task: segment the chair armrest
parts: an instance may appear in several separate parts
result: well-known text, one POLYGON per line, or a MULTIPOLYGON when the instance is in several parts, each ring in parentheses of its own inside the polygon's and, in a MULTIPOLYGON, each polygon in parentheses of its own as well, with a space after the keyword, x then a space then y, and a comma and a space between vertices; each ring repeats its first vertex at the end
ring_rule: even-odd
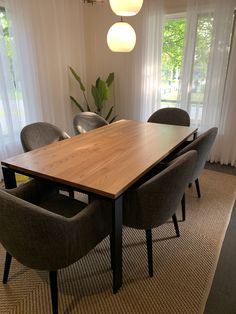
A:
POLYGON ((110 201, 100 200, 94 200, 76 215, 71 218, 67 218, 68 226, 68 235, 70 238, 71 250, 70 248, 71 260, 76 260, 87 254, 87 253, 112 232, 112 207, 110 201))
POLYGON ((19 198, 29 202, 37 205, 41 203, 45 200, 49 198, 54 194, 58 193, 58 188, 54 187, 52 184, 47 182, 48 181, 40 180, 36 180, 32 179, 32 180, 18 186, 18 187, 11 189, 5 189, 5 191, 19 198))

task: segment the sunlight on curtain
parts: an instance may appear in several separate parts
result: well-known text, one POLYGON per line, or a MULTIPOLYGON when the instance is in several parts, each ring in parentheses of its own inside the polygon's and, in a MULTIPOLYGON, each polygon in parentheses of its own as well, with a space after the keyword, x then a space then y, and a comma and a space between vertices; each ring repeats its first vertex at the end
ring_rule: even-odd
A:
POLYGON ((160 86, 161 64, 162 31, 164 13, 163 12, 163 2, 158 0, 145 1, 142 10, 142 15, 140 23, 142 25, 140 32, 139 43, 134 53, 134 57, 133 64, 134 68, 133 73, 134 82, 133 89, 133 103, 135 104, 133 107, 133 118, 146 121, 151 114, 155 109, 157 104, 160 103, 160 89, 157 87, 160 86))
POLYGON ((0 160, 22 152, 20 141, 20 131, 24 125, 38 121, 44 121, 52 123, 72 134, 73 130, 72 119, 73 111, 69 96, 69 87, 70 82, 68 69, 69 65, 79 69, 82 76, 86 72, 85 63, 83 16, 83 2, 75 0, 42 0, 38 1, 24 0, 9 0, 4 2, 7 16, 10 23, 10 44, 14 46, 11 57, 7 56, 8 48, 3 36, 3 27, 0 26, 0 122, 0 160))
MULTIPOLYGON (((184 63, 182 77, 182 84, 180 94, 180 107, 187 110, 191 117, 191 124, 199 127, 200 132, 204 131, 216 125, 219 129, 216 141, 210 156, 210 160, 220 162, 233 164, 232 157, 227 159, 222 157, 225 154, 223 146, 218 144, 223 140, 228 143, 228 139, 223 135, 225 126, 222 123, 222 113, 225 109, 226 104, 223 99, 225 88, 230 46, 230 41, 232 32, 235 1, 231 0, 224 2, 216 0, 207 5, 198 4, 198 1, 190 1, 187 14, 187 35, 185 40, 186 46, 185 45, 184 63), (205 40, 203 44, 199 39, 198 31, 204 32, 205 40)), ((226 125, 229 122, 225 121, 226 125)))
POLYGON ((230 38, 232 31, 233 14, 234 6, 234 1, 224 2, 217 0, 207 5, 197 1, 189 1, 187 13, 187 32, 185 40, 185 51, 183 59, 182 82, 179 98, 179 106, 189 112, 191 117, 191 124, 199 127, 202 132, 212 126, 218 126, 221 110, 226 76, 229 52, 230 38), (203 35, 199 38, 199 33, 203 35))
POLYGON ((8 24, 3 8, 0 12, 0 161, 15 154, 22 152, 19 136, 19 133, 25 123, 25 114, 22 96, 21 87, 19 83, 14 56, 14 45, 13 38, 10 36, 8 24))
POLYGON ((236 117, 236 90, 235 86, 236 78, 236 39, 235 24, 234 29, 231 48, 230 57, 226 82, 226 86, 223 100, 223 104, 220 116, 219 129, 219 134, 217 138, 216 142, 211 154, 211 161, 219 162, 222 164, 229 164, 236 167, 236 125, 235 121, 236 117))
MULTIPOLYGON (((144 12, 142 23, 145 30, 142 36, 142 46, 136 54, 136 60, 135 64, 137 68, 134 76, 136 88, 136 93, 134 97, 136 109, 136 117, 142 120, 146 120, 151 113, 160 108, 166 106, 176 106, 188 111, 191 118, 191 126, 198 126, 200 133, 213 126, 217 126, 220 129, 210 157, 210 161, 219 161, 222 163, 236 165, 235 153, 231 147, 231 154, 225 152, 219 143, 223 143, 231 142, 231 146, 235 147, 236 141, 232 144, 232 137, 234 138, 236 133, 233 127, 227 129, 227 138, 224 130, 229 121, 225 120, 226 112, 232 112, 233 101, 226 98, 224 103, 224 95, 225 87, 228 92, 229 79, 226 80, 227 71, 233 22, 233 16, 235 5, 235 0, 222 1, 220 0, 210 0, 206 1, 198 0, 188 0, 186 11, 178 14, 186 25, 183 51, 182 66, 177 74, 172 72, 173 82, 170 81, 169 89, 173 90, 172 86, 174 81, 174 96, 171 94, 169 98, 163 92, 163 83, 160 78, 161 68, 163 71, 163 58, 161 60, 163 31, 166 24, 165 13, 160 5, 160 2, 153 3, 144 12), (231 136, 228 132, 232 132, 231 136)), ((234 64, 236 59, 231 59, 231 63, 234 64)))
POLYGON ((16 44, 16 49, 19 61, 24 103, 26 110, 26 123, 42 120, 55 124, 70 133, 73 130, 72 125, 72 109, 69 96, 69 75, 68 66, 80 67, 82 74, 85 70, 84 34, 83 29, 83 2, 75 0, 42 0, 38 1, 24 0, 8 0, 6 9, 12 24, 12 29, 16 44))

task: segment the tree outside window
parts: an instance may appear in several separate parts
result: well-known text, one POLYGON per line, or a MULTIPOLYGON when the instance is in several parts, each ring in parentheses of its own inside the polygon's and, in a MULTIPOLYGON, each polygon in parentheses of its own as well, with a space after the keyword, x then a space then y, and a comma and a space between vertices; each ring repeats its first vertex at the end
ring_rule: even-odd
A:
MULTIPOLYGON (((181 73, 185 57, 184 53, 186 25, 186 19, 184 16, 177 18, 167 18, 163 28, 162 66, 161 79, 161 107, 175 107, 177 104, 177 99, 181 101, 181 73)), ((188 107, 190 115, 195 119, 201 119, 202 107, 203 102, 208 68, 208 64, 212 42, 213 22, 213 17, 210 13, 198 15, 194 56, 192 67, 191 81, 188 83, 191 88, 189 92, 190 94, 188 107)))

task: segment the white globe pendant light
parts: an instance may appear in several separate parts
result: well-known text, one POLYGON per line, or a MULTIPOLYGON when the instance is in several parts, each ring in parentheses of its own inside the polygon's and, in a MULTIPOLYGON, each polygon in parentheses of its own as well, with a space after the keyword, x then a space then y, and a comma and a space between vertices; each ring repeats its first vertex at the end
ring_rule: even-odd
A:
POLYGON ((134 30, 131 25, 125 22, 117 22, 111 26, 107 34, 107 44, 111 51, 116 52, 128 52, 132 51, 135 45, 136 41, 136 35, 134 30))
POLYGON ((109 0, 112 11, 117 15, 122 16, 132 16, 137 14, 140 10, 142 6, 143 2, 143 0, 109 0))

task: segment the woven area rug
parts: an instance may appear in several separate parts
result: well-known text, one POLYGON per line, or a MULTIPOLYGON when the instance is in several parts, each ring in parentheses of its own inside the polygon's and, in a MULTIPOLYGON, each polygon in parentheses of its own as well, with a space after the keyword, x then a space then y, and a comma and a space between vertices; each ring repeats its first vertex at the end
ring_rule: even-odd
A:
MULTIPOLYGON (((188 189, 186 198, 187 204, 187 218, 185 222, 181 221, 180 208, 177 212, 181 234, 180 238, 176 238, 173 225, 169 222, 153 231, 154 245, 154 278, 148 278, 146 250, 144 231, 137 231, 125 227, 123 231, 123 286, 115 296, 112 292, 112 274, 110 269, 109 248, 108 238, 105 240, 83 259, 69 267, 59 272, 59 313, 151 313, 170 314, 177 313, 186 314, 203 313, 204 308, 211 285, 224 236, 230 217, 236 194, 236 177, 214 171, 204 170, 203 174, 199 180, 203 198, 197 199, 195 187, 188 189)), ((51 313, 50 295, 47 272, 31 270, 13 260, 8 283, 7 285, 0 284, 0 313, 34 314, 45 313, 51 313)), ((4 249, 0 245, 0 276, 2 276, 5 254, 4 249)))

